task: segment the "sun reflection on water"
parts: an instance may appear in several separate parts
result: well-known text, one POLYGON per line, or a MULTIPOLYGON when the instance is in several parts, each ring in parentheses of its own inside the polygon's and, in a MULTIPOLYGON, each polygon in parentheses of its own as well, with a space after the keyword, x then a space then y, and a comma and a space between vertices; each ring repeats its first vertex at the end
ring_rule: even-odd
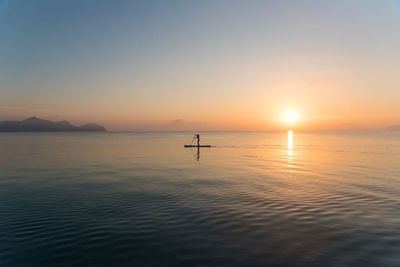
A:
POLYGON ((288 132, 288 148, 290 152, 293 148, 293 131, 291 130, 289 131, 288 132))
POLYGON ((293 148, 293 132, 294 131, 290 130, 288 132, 288 149, 291 151, 293 148))
POLYGON ((288 153, 289 167, 292 167, 292 163, 293 155, 293 132, 294 131, 290 130, 288 132, 288 153))

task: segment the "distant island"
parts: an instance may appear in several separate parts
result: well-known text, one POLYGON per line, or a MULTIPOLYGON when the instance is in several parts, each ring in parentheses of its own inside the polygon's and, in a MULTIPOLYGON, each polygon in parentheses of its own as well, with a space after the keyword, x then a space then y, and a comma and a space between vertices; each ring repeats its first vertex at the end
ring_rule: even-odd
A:
POLYGON ((386 129, 386 130, 391 131, 400 131, 400 125, 393 125, 395 126, 391 126, 386 129))
POLYGON ((0 132, 105 132, 106 128, 100 125, 92 123, 86 124, 81 126, 77 126, 73 125, 67 121, 53 122, 48 120, 44 120, 36 117, 32 117, 21 121, 6 121, 0 122, 0 132))

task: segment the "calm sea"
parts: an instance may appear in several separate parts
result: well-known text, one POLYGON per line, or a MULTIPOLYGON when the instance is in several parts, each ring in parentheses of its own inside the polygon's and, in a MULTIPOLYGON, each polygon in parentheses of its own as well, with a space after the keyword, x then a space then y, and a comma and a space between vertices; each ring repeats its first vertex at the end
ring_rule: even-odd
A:
POLYGON ((193 139, 190 133, 0 133, 0 266, 325 266, 400 266, 400 133, 358 133, 304 134, 293 132, 293 140, 288 140, 288 134, 256 133, 221 133, 203 132, 201 136, 201 143, 216 145, 211 148, 191 149, 182 147, 193 139))

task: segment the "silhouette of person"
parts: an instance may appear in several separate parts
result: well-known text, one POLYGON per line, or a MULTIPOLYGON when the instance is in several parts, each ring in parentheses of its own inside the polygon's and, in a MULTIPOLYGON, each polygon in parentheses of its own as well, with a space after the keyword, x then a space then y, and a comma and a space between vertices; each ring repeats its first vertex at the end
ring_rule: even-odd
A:
POLYGON ((196 134, 197 141, 197 145, 200 146, 200 142, 199 144, 200 140, 200 135, 198 134, 196 134))

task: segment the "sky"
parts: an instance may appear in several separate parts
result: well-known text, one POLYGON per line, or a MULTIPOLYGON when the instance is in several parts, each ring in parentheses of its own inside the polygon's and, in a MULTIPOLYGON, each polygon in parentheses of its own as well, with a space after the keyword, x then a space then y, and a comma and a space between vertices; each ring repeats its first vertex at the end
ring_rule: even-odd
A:
POLYGON ((115 131, 134 130, 184 130, 188 131, 211 130, 283 130, 288 128, 302 130, 376 130, 400 123, 400 1, 390 0, 301 0, 297 1, 215 0, 192 1, 154 0, 133 1, 127 0, 71 0, 67 1, 41 0, 0 0, 0 120, 18 120, 33 116, 54 120, 67 120, 76 124, 95 122, 115 131), (296 119, 290 122, 285 120, 288 113, 295 114, 296 119))

